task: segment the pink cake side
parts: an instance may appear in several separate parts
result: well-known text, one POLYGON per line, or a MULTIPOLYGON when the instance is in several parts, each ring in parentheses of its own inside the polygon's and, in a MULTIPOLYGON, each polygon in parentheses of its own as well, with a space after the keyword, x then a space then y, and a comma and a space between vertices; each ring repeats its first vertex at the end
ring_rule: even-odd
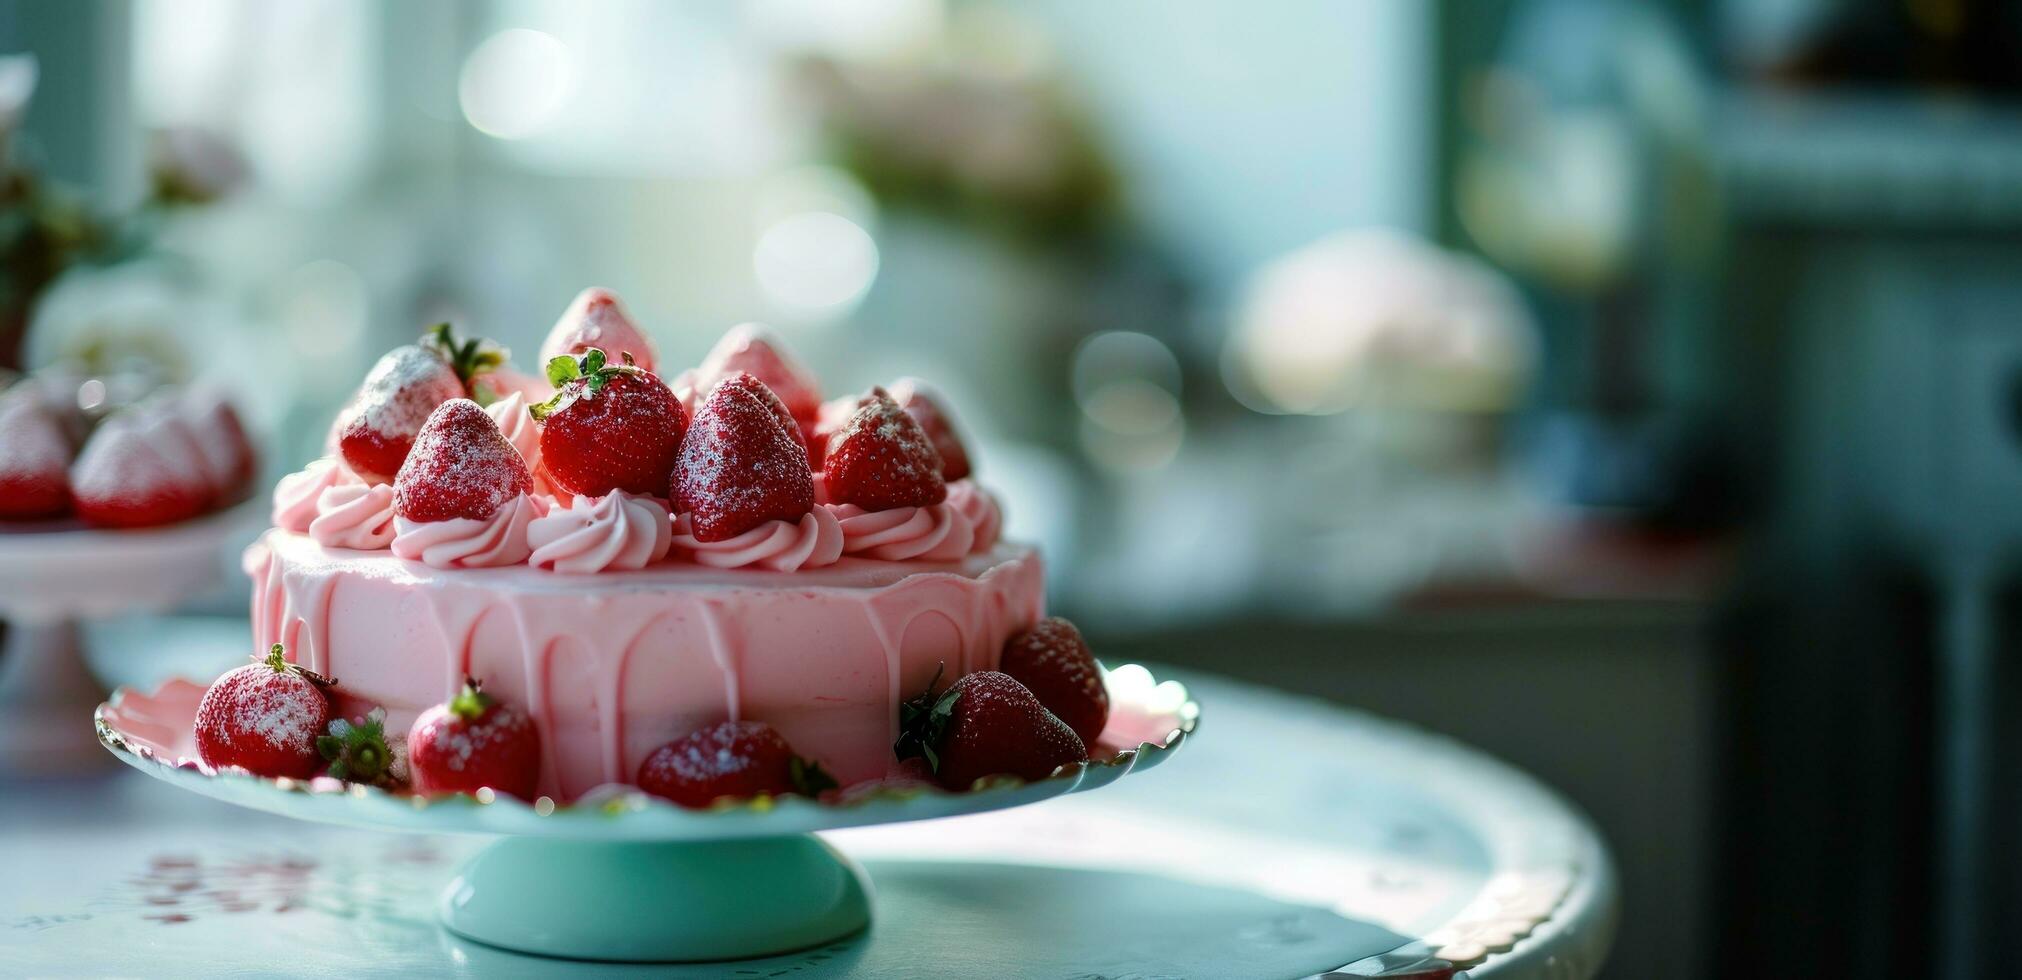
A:
POLYGON ((488 691, 529 707, 543 736, 542 793, 569 800, 602 783, 631 781, 646 753, 681 734, 727 718, 764 720, 846 784, 891 773, 898 703, 927 686, 943 663, 949 678, 994 667, 1005 640, 1044 615, 1043 569, 1035 551, 1005 546, 954 563, 892 562, 847 558, 828 568, 782 573, 664 564, 633 572, 566 577, 523 566, 445 571, 380 553, 327 548, 305 536, 275 528, 247 551, 246 568, 254 582, 253 627, 258 644, 285 643, 293 659, 337 679, 350 715, 376 704, 387 710, 389 731, 404 731, 421 711, 452 696, 467 673, 482 679, 488 691))

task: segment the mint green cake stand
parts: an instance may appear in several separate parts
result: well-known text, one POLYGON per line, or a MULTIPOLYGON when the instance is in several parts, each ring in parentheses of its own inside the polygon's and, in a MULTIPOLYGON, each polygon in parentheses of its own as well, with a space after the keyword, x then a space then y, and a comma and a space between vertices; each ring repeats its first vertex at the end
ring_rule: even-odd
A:
POLYGON ((321 778, 301 781, 210 770, 199 762, 191 732, 204 685, 176 678, 147 693, 124 688, 95 712, 98 738, 113 754, 144 773, 227 802, 307 820, 404 832, 493 835, 499 838, 470 859, 446 887, 438 906, 444 928, 466 939, 519 952, 572 959, 653 962, 723 961, 774 955, 820 945, 864 930, 873 918, 873 891, 864 870, 814 835, 816 831, 953 816, 1018 806, 1097 787, 1159 763, 1180 747, 1197 727, 1200 708, 1176 681, 1159 682, 1137 664, 1106 671, 1114 710, 1090 762, 1031 783, 1005 779, 962 794, 915 787, 859 787, 828 803, 793 797, 727 803, 712 810, 687 810, 625 787, 610 787, 563 806, 545 798, 530 803, 489 794, 422 799, 321 778))

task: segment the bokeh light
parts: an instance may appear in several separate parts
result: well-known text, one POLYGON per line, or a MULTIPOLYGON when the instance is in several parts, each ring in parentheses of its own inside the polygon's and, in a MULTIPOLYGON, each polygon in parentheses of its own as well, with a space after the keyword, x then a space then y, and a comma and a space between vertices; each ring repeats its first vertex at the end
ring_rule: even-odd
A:
POLYGON ((789 311, 818 314, 843 312, 863 296, 875 278, 879 267, 879 253, 875 241, 861 225, 843 216, 824 210, 793 214, 776 221, 761 234, 753 252, 753 270, 759 286, 770 300, 789 311))
POLYGON ((1184 440, 1185 424, 1178 398, 1182 382, 1178 358, 1165 343, 1147 334, 1126 331, 1110 331, 1091 336, 1078 347, 1071 362, 1071 386, 1082 415, 1080 433, 1083 449, 1098 466, 1123 471, 1156 469, 1170 463, 1177 455, 1184 440))
POLYGON ((458 81, 459 104, 467 121, 477 130, 501 139, 520 139, 536 134, 553 121, 567 101, 573 82, 573 58, 568 47, 550 34, 517 28, 501 31, 482 42, 465 61, 458 81))

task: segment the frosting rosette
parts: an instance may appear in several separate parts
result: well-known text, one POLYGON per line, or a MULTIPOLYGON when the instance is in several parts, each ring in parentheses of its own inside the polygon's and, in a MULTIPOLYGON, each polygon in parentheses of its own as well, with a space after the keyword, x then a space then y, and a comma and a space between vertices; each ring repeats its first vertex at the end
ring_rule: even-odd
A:
POLYGON ((963 514, 973 525, 973 538, 969 552, 978 553, 987 551, 995 545, 1000 538, 1002 526, 1002 511, 994 496, 970 478, 948 482, 945 505, 963 514))
POLYGON ((953 561, 968 555, 975 540, 975 527, 968 515, 945 502, 917 507, 901 507, 879 511, 867 511, 853 504, 820 505, 836 515, 844 532, 844 553, 883 560, 898 561, 910 560, 953 561))
POLYGON ((334 485, 323 490, 317 501, 317 515, 306 531, 313 540, 327 547, 361 550, 381 550, 390 546, 396 535, 395 492, 392 486, 383 484, 367 486, 361 483, 334 485))
POLYGON ((576 496, 528 524, 527 539, 532 550, 527 563, 564 573, 588 574, 609 570, 637 570, 665 558, 672 543, 672 529, 667 505, 656 498, 632 494, 619 490, 598 497, 576 496))
POLYGON ((772 520, 723 541, 703 542, 694 539, 688 514, 677 515, 673 524, 673 543, 683 556, 697 563, 718 568, 760 567, 785 572, 834 564, 843 554, 845 538, 839 517, 828 508, 817 506, 797 521, 772 520))
POLYGON ((519 564, 528 558, 532 550, 528 540, 528 529, 533 521, 545 515, 547 509, 544 498, 522 493, 511 499, 490 517, 483 519, 457 518, 443 521, 419 522, 396 516, 395 533, 391 546, 395 555, 439 568, 466 567, 492 567, 519 564))
POLYGON ((501 433, 519 454, 527 466, 537 493, 561 500, 567 496, 554 486, 541 464, 540 429, 528 411, 526 397, 517 389, 485 407, 485 411, 499 427, 501 433))
POLYGON ((319 500, 324 490, 337 486, 359 482, 347 470, 333 459, 326 457, 312 461, 301 470, 283 477, 276 484, 273 494, 272 522, 274 526, 295 533, 306 533, 320 512, 319 500))

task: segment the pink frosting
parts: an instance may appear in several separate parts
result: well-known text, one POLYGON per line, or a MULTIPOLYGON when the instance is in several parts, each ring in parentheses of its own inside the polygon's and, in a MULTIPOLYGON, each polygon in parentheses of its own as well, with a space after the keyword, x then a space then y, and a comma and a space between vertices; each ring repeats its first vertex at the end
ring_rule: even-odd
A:
POLYGON ((890 561, 918 560, 933 561, 953 561, 968 555, 974 542, 974 525, 966 514, 944 502, 924 507, 904 507, 872 512, 850 504, 821 506, 832 511, 841 521, 845 553, 890 561))
POLYGON ((825 507, 818 506, 795 522, 773 520, 726 540, 714 542, 697 542, 692 533, 688 514, 677 515, 673 528, 673 539, 682 556, 700 564, 718 568, 761 567, 783 572, 832 565, 842 556, 845 542, 842 526, 837 516, 825 507))
POLYGON ((532 551, 527 563, 565 573, 588 574, 608 570, 638 570, 666 557, 673 537, 667 505, 656 498, 615 491, 600 497, 577 496, 530 523, 526 532, 532 551))
POLYGON ((319 514, 319 499, 324 490, 343 484, 360 482, 333 459, 325 457, 311 462, 302 470, 284 477, 277 483, 273 495, 272 521, 275 526, 296 533, 305 533, 319 514))
POLYGON ((993 547, 1000 538, 1002 526, 1001 508, 993 496, 973 480, 964 479, 951 482, 947 486, 946 506, 958 511, 968 518, 974 529, 974 539, 971 546, 971 553, 982 553, 993 547))
POLYGON ((308 536, 327 547, 369 551, 385 549, 393 542, 396 533, 395 492, 393 486, 382 484, 369 486, 355 483, 330 486, 319 495, 317 503, 318 514, 307 529, 308 536))
POLYGON ((405 731, 420 713, 454 695, 467 675, 483 679, 488 693, 528 710, 540 730, 543 758, 540 792, 566 801, 604 784, 629 782, 649 753, 676 736, 729 719, 766 721, 845 784, 887 777, 902 769, 892 755, 900 704, 933 681, 996 668, 1005 640, 1045 615, 1043 565, 1028 549, 1007 548, 930 568, 845 557, 829 567, 784 573, 755 568, 720 570, 678 561, 591 576, 560 575, 523 565, 477 571, 435 569, 382 552, 328 549, 301 535, 275 530, 245 555, 253 583, 253 635, 261 645, 284 642, 302 664, 336 678, 356 701, 385 708, 388 731, 405 731))
POLYGON ((545 515, 547 507, 543 498, 521 493, 488 518, 483 520, 461 518, 437 522, 418 522, 396 516, 392 552, 401 558, 419 561, 435 568, 462 568, 492 567, 519 564, 528 558, 532 550, 528 540, 528 529, 533 520, 545 515))
POLYGON ((485 408, 486 412, 499 426, 501 432, 519 453, 530 471, 536 493, 561 500, 567 496, 554 486, 547 473, 541 466, 540 429, 527 410, 527 398, 519 391, 513 391, 485 408))

